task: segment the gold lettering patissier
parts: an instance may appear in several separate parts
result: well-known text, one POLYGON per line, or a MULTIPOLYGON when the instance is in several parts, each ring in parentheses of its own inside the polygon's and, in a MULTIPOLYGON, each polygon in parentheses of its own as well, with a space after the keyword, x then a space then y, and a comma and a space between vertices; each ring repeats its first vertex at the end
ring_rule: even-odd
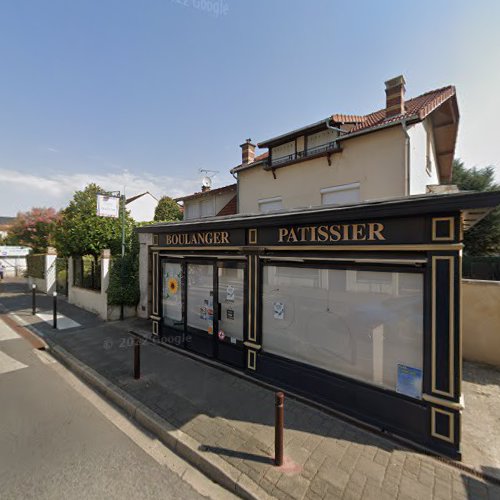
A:
POLYGON ((371 222, 369 223, 337 224, 313 226, 308 226, 281 228, 278 229, 278 243, 320 242, 321 243, 345 241, 384 241, 385 239, 383 232, 385 228, 383 223, 371 222))
POLYGON ((179 245, 193 246, 200 245, 214 245, 229 244, 230 242, 229 232, 225 231, 213 231, 209 232, 185 233, 172 233, 166 235, 166 246, 179 245))

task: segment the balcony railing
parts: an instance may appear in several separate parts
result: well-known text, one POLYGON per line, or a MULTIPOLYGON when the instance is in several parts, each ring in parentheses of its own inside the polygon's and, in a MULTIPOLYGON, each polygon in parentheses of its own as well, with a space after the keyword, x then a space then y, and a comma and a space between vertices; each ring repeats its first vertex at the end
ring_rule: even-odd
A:
POLYGON ((332 153, 341 151, 340 146, 337 141, 332 141, 332 142, 319 146, 278 158, 274 158, 270 157, 268 160, 268 166, 272 168, 278 166, 301 160, 309 157, 321 155, 327 153, 332 153))

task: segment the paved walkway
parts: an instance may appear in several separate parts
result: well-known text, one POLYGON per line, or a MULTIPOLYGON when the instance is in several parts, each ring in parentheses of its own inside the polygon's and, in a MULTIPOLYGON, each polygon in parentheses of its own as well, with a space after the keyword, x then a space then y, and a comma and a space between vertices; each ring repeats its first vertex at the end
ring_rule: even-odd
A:
POLYGON ((18 293, 0 295, 0 302, 14 310, 26 321, 36 321, 39 329, 69 352, 200 443, 200 453, 215 452, 257 483, 275 498, 285 498, 402 499, 500 499, 500 487, 485 481, 435 459, 410 450, 378 435, 366 431, 301 403, 287 399, 285 414, 285 467, 277 468, 272 465, 273 441, 274 393, 267 389, 157 345, 148 344, 142 347, 142 378, 138 381, 132 380, 132 341, 126 333, 136 322, 103 323, 87 313, 79 311, 77 317, 71 314, 71 307, 61 304, 61 312, 84 326, 57 332, 31 315, 26 297, 18 293))

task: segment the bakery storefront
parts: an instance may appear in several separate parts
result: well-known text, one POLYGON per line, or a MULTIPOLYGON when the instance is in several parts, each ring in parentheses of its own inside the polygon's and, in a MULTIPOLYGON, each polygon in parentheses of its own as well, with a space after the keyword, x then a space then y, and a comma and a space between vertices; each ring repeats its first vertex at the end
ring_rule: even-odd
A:
POLYGON ((461 380, 461 330, 460 297, 462 234, 500 202, 500 193, 458 193, 443 195, 429 195, 341 207, 319 208, 263 215, 240 215, 142 227, 137 231, 152 234, 149 250, 150 315, 152 332, 179 347, 212 358, 377 427, 452 457, 460 458, 461 380))

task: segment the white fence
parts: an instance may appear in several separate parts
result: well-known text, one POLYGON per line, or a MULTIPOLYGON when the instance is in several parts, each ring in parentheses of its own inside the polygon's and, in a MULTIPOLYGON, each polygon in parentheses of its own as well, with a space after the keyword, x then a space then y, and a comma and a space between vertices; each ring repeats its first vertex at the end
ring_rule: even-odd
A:
MULTIPOLYGON (((103 250, 101 254, 101 286, 100 290, 94 290, 81 287, 74 285, 74 269, 73 258, 68 258, 68 302, 88 311, 96 314, 105 321, 118 320, 120 316, 120 306, 114 305, 108 305, 108 294, 109 278, 111 259, 110 250, 103 250)), ((134 317, 136 314, 136 308, 131 306, 124 306, 124 318, 134 317)))

